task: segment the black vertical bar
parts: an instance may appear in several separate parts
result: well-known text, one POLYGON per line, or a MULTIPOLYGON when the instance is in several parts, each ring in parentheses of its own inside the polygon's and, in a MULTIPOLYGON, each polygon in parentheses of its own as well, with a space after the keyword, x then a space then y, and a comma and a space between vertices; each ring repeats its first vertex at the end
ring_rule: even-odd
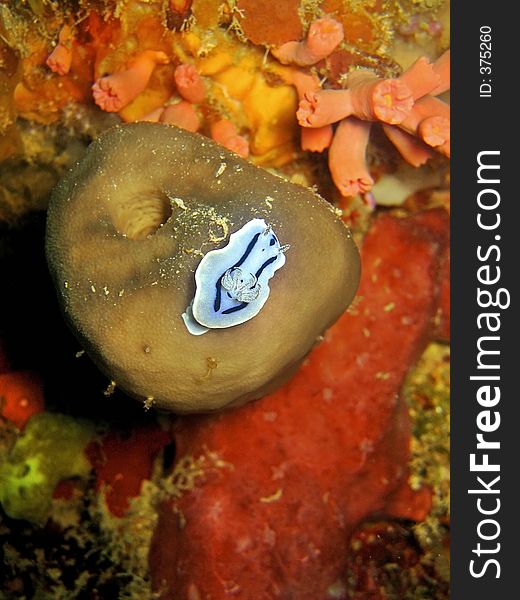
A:
POLYGON ((520 211, 520 187, 514 185, 520 173, 520 152, 515 146, 519 130, 517 91, 517 50, 520 33, 512 3, 477 0, 467 2, 460 0, 452 4, 452 92, 452 321, 452 600, 498 600, 520 597, 517 582, 520 571, 517 546, 520 532, 518 510, 520 506, 520 393, 517 379, 520 373, 518 303, 519 297, 517 280, 520 274, 520 235, 517 215, 520 211), (479 161, 497 168, 482 168, 478 176, 479 161), (486 470, 485 461, 501 470, 486 470), (498 306, 485 306, 490 300, 498 306), (471 454, 476 465, 471 469, 471 454))

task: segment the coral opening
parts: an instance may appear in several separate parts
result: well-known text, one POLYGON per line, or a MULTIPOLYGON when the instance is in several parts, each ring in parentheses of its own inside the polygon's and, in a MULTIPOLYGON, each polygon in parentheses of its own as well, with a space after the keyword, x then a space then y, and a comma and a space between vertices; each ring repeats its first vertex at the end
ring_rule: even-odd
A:
POLYGON ((156 233, 168 220, 172 215, 173 210, 170 200, 166 194, 156 191, 143 194, 133 195, 113 205, 110 211, 110 215, 114 226, 120 234, 134 240, 141 240, 156 233))

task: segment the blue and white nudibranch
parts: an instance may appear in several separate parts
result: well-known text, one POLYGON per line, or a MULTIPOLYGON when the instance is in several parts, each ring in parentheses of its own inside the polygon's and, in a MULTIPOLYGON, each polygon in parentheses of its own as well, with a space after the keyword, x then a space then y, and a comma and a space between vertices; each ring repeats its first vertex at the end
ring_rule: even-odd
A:
POLYGON ((211 329, 218 329, 230 327, 246 322, 258 314, 269 297, 270 291, 268 280, 286 263, 285 253, 290 245, 281 245, 271 226, 262 219, 253 219, 236 232, 231 234, 229 242, 224 248, 208 252, 201 261, 195 273, 196 290, 195 295, 182 317, 189 332, 194 335, 201 335, 211 329))

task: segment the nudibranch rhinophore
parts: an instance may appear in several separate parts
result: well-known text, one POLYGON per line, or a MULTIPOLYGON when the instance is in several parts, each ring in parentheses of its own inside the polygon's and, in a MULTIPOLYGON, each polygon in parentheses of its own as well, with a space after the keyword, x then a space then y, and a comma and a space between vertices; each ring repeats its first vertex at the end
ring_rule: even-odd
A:
POLYGON ((177 413, 212 411, 241 404, 268 394, 291 376, 322 333, 343 313, 354 297, 359 279, 359 255, 350 233, 329 204, 311 190, 285 181, 250 163, 207 138, 161 123, 134 123, 112 128, 91 144, 83 160, 68 173, 54 191, 48 211, 46 247, 48 263, 66 319, 90 356, 103 372, 128 394, 177 413))

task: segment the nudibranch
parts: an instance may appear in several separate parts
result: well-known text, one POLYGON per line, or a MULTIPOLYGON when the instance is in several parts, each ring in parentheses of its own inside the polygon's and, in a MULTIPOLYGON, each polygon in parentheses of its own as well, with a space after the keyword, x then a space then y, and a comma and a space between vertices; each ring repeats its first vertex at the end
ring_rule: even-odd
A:
POLYGON ((231 235, 229 243, 225 248, 211 251, 203 257, 195 273, 196 287, 195 296, 183 316, 188 332, 199 336, 213 328, 225 328, 240 324, 256 316, 267 301, 270 291, 268 281, 285 263, 285 252, 290 245, 281 245, 271 226, 267 225, 263 219, 253 219, 247 223, 237 232, 231 235))
POLYGON ((312 190, 292 184, 250 163, 207 138, 166 124, 143 122, 113 127, 94 141, 83 159, 68 173, 53 192, 47 219, 46 255, 64 315, 85 350, 110 380, 130 395, 164 409, 180 413, 215 411, 262 397, 287 380, 327 328, 345 311, 356 293, 360 269, 358 252, 350 233, 332 207, 312 190))

